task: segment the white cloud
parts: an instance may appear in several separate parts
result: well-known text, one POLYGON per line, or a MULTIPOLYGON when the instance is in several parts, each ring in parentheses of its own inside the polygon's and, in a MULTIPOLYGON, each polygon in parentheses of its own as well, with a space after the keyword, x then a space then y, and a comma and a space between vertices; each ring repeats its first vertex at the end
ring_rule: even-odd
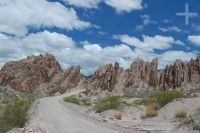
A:
POLYGON ((180 32, 184 31, 176 26, 172 26, 170 27, 165 27, 167 28, 161 27, 158 28, 158 29, 163 32, 180 32))
POLYGON ((27 36, 21 38, 8 36, 4 34, 0 34, 0 66, 2 66, 5 62, 13 60, 18 60, 27 56, 33 55, 37 55, 47 53, 45 52, 51 53, 56 56, 56 57, 61 64, 64 69, 70 66, 75 65, 82 65, 82 71, 86 74, 91 74, 95 70, 101 65, 105 63, 113 63, 117 61, 124 66, 128 67, 132 60, 126 60, 133 56, 134 58, 134 54, 131 49, 127 46, 123 44, 114 46, 108 46, 103 48, 98 44, 93 44, 87 41, 82 42, 83 48, 76 47, 75 41, 71 38, 63 34, 59 34, 54 32, 45 31, 40 33, 30 34, 27 36))
POLYGON ((83 48, 88 51, 94 52, 98 52, 102 50, 102 48, 97 44, 91 44, 87 45, 83 45, 85 46, 83 48))
POLYGON ((64 0, 67 4, 77 6, 75 7, 88 8, 97 8, 99 3, 103 0, 64 0))
POLYGON ((77 47, 75 41, 71 38, 63 34, 59 34, 54 32, 45 31, 38 33, 33 33, 21 38, 8 36, 4 34, 0 34, 0 66, 2 66, 5 62, 13 60, 18 60, 27 56, 43 54, 47 52, 55 55, 57 59, 60 63, 63 69, 67 69, 67 67, 74 65, 81 65, 83 73, 87 75, 92 73, 101 65, 106 63, 110 63, 119 62, 121 66, 125 68, 129 68, 134 59, 138 57, 149 61, 156 57, 159 58, 159 62, 162 69, 166 64, 174 62, 175 59, 180 58, 184 61, 188 61, 191 57, 195 57, 195 54, 187 52, 181 51, 167 51, 162 54, 158 54, 146 49, 150 47, 144 43, 149 42, 149 44, 155 44, 155 46, 149 48, 151 49, 165 47, 169 47, 171 42, 173 42, 173 39, 169 37, 155 36, 156 37, 143 36, 144 41, 140 41, 139 39, 131 37, 123 39, 130 45, 137 46, 135 43, 139 44, 147 48, 140 47, 140 46, 133 49, 129 46, 124 44, 115 45, 111 45, 104 47, 97 43, 91 43, 87 41, 80 42, 84 47, 77 47), (153 41, 157 41, 163 43, 167 46, 162 45, 162 47, 153 41))
MULTIPOLYGON (((118 0, 62 0, 65 1, 67 4, 82 8, 86 8, 89 9, 94 8, 98 8, 98 4, 103 3, 104 3, 109 6, 113 7, 116 11, 117 13, 130 12, 134 10, 139 10, 143 9, 142 2, 144 0, 120 0, 122 1, 118 0)), ((147 6, 146 4, 143 5, 147 6)))
POLYGON ((1 0, 0 3, 0 32, 17 35, 18 36, 24 36, 28 31, 28 27, 40 28, 41 27, 56 27, 65 29, 69 30, 78 29, 83 29, 91 26, 90 22, 81 21, 78 17, 75 10, 72 8, 67 8, 57 2, 49 2, 45 0, 1 0))
POLYGON ((185 43, 179 40, 176 40, 175 43, 176 44, 184 46, 185 44, 185 43))
POLYGON ((138 25, 135 29, 138 31, 142 31, 144 27, 150 24, 157 24, 157 22, 152 20, 151 19, 149 15, 145 14, 146 15, 141 15, 141 17, 143 20, 143 24, 142 25, 138 25))
POLYGON ((167 37, 163 36, 157 35, 153 37, 143 35, 143 41, 142 41, 135 37, 133 37, 126 35, 115 35, 114 37, 117 39, 122 40, 120 41, 131 46, 135 46, 133 47, 138 48, 144 51, 147 51, 152 52, 156 49, 164 50, 170 48, 172 45, 173 44, 181 43, 181 41, 178 41, 174 40, 174 38, 170 36, 167 37))
POLYGON ((73 48, 75 47, 75 43, 71 38, 66 36, 62 34, 55 33, 51 33, 47 31, 43 31, 45 32, 35 33, 37 34, 31 34, 25 37, 21 38, 13 37, 9 37, 5 35, 1 34, 0 35, 0 46, 1 44, 0 51, 0 57, 3 58, 13 57, 16 59, 20 58, 23 55, 31 55, 33 54, 51 52, 58 51, 58 52, 63 49, 68 49, 73 48))
POLYGON ((166 52, 160 55, 159 58, 160 62, 159 63, 160 68, 163 68, 167 65, 174 63, 176 59, 180 59, 184 62, 188 62, 191 58, 195 58, 196 56, 197 55, 191 52, 177 51, 166 51, 166 52))
POLYGON ((110 6, 114 8, 115 8, 115 9, 117 13, 130 12, 134 10, 139 10, 143 9, 142 2, 142 0, 105 0, 105 3, 110 6))
POLYGON ((195 35, 197 36, 188 36, 188 40, 194 44, 194 45, 199 46, 200 46, 200 35, 195 35))
POLYGON ((152 24, 156 24, 156 22, 152 20, 151 20, 149 15, 142 15, 141 17, 143 20, 143 24, 145 25, 152 24))

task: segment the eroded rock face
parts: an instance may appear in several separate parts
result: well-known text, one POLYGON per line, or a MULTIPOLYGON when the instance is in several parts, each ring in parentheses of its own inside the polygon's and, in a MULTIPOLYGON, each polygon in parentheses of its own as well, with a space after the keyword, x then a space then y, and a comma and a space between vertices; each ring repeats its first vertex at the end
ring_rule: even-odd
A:
POLYGON ((115 86, 117 83, 121 73, 123 72, 123 68, 119 67, 119 64, 117 63, 116 62, 114 66, 111 64, 107 64, 102 66, 96 71, 92 77, 88 86, 89 86, 88 89, 87 87, 88 91, 95 91, 102 90, 106 90, 110 92, 114 90, 112 89, 115 89, 115 86))
POLYGON ((185 88, 185 89, 189 87, 190 89, 192 88, 196 88, 200 86, 200 59, 199 57, 195 60, 192 59, 188 64, 184 64, 181 60, 176 60, 176 61, 173 65, 167 66, 162 74, 162 78, 160 84, 160 86, 164 88, 165 89, 181 87, 181 88, 185 88))
POLYGON ((27 59, 23 59, 19 61, 13 61, 5 64, 0 72, 0 86, 7 86, 14 89, 18 91, 25 92, 30 91, 43 96, 47 94, 63 93, 67 90, 70 90, 74 88, 85 89, 92 94, 96 94, 100 92, 109 92, 114 93, 118 95, 137 96, 146 96, 155 91, 159 90, 163 90, 179 88, 190 90, 196 88, 200 88, 200 58, 193 60, 186 64, 180 60, 176 60, 174 64, 168 66, 164 69, 158 71, 158 63, 157 59, 153 59, 151 62, 147 62, 140 59, 136 59, 131 65, 129 69, 124 69, 120 67, 118 63, 112 64, 107 64, 102 66, 97 70, 89 81, 81 74, 80 70, 80 66, 72 67, 68 68, 65 74, 56 60, 54 56, 50 54, 45 55, 35 56, 28 57, 27 59))
POLYGON ((157 90, 163 90, 180 88, 184 90, 189 90, 200 87, 200 57, 195 60, 191 60, 188 64, 184 64, 181 60, 177 60, 174 64, 166 66, 166 68, 158 71, 158 60, 154 59, 150 62, 146 62, 140 59, 136 59, 131 65, 129 69, 125 70, 122 68, 120 68, 118 62, 114 67, 112 64, 108 64, 101 67, 96 71, 91 80, 89 84, 88 91, 97 91, 95 90, 104 91, 114 92, 117 90, 122 90, 123 94, 129 96, 146 96, 157 90))
POLYGON ((145 84, 142 83, 141 85, 141 82, 145 82, 150 85, 153 86, 155 86, 155 80, 152 80, 157 78, 156 75, 158 63, 157 59, 153 59, 152 62, 149 63, 144 61, 140 59, 136 59, 132 64, 130 68, 130 69, 127 70, 127 73, 125 79, 126 77, 126 85, 127 87, 132 86, 137 87, 141 87, 145 84))
POLYGON ((77 67, 71 66, 73 67, 68 68, 66 72, 65 71, 65 76, 61 82, 60 87, 61 92, 64 93, 66 90, 74 88, 78 86, 83 89, 87 84, 87 82, 84 76, 82 75, 80 71, 81 67, 79 66, 75 66, 77 67))
POLYGON ((47 55, 33 56, 29 57, 25 59, 23 59, 19 61, 14 61, 6 63, 3 67, 0 72, 0 86, 9 86, 15 90, 23 92, 34 92, 37 94, 44 96, 47 94, 53 94, 57 92, 64 93, 67 89, 75 87, 79 82, 80 81, 84 79, 85 78, 81 76, 80 71, 80 67, 75 67, 69 68, 65 75, 59 64, 53 55, 49 54, 45 54, 47 55))
POLYGON ((37 87, 43 83, 52 82, 58 79, 55 79, 61 77, 62 73, 62 72, 61 68, 59 64, 56 60, 55 57, 49 54, 44 55, 46 56, 41 55, 39 56, 32 56, 25 59, 19 61, 15 61, 9 62, 5 64, 0 72, 0 85, 5 86, 9 86, 16 90, 21 91, 32 91, 36 89, 37 87))

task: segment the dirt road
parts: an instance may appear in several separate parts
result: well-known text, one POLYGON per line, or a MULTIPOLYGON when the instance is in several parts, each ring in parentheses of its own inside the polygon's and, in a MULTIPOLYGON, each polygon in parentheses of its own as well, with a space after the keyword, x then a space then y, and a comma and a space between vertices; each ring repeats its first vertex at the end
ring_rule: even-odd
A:
POLYGON ((31 120, 26 132, 35 132, 54 133, 119 133, 119 132, 102 126, 95 123, 91 121, 86 120, 83 118, 75 114, 69 109, 61 104, 61 99, 62 101, 64 97, 76 94, 80 92, 81 91, 74 91, 67 94, 60 96, 51 97, 43 98, 36 102, 34 113, 34 114, 31 118, 31 120))

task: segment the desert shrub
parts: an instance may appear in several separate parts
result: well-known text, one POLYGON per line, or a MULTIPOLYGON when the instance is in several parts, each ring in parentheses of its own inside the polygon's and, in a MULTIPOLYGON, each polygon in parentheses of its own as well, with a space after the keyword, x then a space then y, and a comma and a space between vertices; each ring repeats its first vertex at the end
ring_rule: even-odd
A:
POLYGON ((178 124, 177 122, 178 126, 179 127, 183 127, 181 126, 189 125, 192 121, 193 123, 193 121, 192 117, 190 117, 186 116, 182 118, 178 118, 178 124))
POLYGON ((86 106, 91 106, 92 104, 89 99, 81 97, 72 96, 64 98, 64 101, 67 102, 79 105, 86 106))
POLYGON ((123 119, 122 118, 122 113, 117 113, 119 114, 114 115, 115 118, 119 120, 123 119))
POLYGON ((158 110, 157 112, 158 108, 158 104, 157 103, 153 103, 153 104, 147 106, 145 110, 145 113, 141 115, 141 118, 144 119, 148 117, 154 117, 158 115, 158 110))
POLYGON ((108 110, 112 109, 116 109, 119 108, 122 103, 122 101, 120 97, 118 96, 107 96, 103 98, 98 100, 96 103, 95 108, 96 112, 98 113, 108 110))
POLYGON ((154 93, 153 94, 148 97, 148 98, 136 101, 135 103, 139 105, 145 105, 147 106, 152 104, 153 103, 157 103, 161 106, 159 107, 162 107, 169 103, 170 102, 171 102, 175 99, 184 97, 184 94, 182 92, 176 91, 162 91, 154 93))
POLYGON ((3 133, 13 128, 17 127, 22 128, 28 120, 28 116, 27 113, 32 104, 34 100, 34 99, 30 97, 24 100, 17 100, 13 102, 9 103, 8 104, 4 109, 4 111, 2 116, 0 120, 0 133, 3 133))
POLYGON ((175 117, 178 118, 186 118, 187 116, 187 114, 185 110, 180 110, 175 112, 175 117))

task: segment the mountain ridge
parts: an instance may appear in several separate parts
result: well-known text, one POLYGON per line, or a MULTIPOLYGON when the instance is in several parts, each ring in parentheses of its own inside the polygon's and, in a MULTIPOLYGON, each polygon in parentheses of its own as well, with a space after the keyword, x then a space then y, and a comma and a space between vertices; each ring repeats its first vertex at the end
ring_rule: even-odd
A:
POLYGON ((161 90, 178 89, 188 92, 198 88, 200 88, 200 56, 195 60, 191 59, 189 63, 183 63, 181 60, 177 59, 174 64, 168 65, 163 69, 158 69, 158 61, 155 57, 151 62, 147 62, 141 59, 137 59, 131 64, 130 68, 126 69, 120 67, 119 63, 111 64, 105 64, 101 66, 96 70, 92 76, 86 77, 80 72, 82 66, 73 66, 68 68, 65 73, 61 68, 60 65, 56 59, 53 55, 47 53, 46 55, 32 56, 26 58, 18 61, 12 61, 5 64, 0 71, 0 86, 8 86, 16 90, 21 92, 30 91, 39 95, 43 96, 50 95, 58 93, 63 93, 70 90, 74 88, 79 88, 86 89, 86 93, 87 92, 94 95, 98 95, 98 93, 111 93, 120 95, 131 96, 147 96, 153 92, 161 90))

